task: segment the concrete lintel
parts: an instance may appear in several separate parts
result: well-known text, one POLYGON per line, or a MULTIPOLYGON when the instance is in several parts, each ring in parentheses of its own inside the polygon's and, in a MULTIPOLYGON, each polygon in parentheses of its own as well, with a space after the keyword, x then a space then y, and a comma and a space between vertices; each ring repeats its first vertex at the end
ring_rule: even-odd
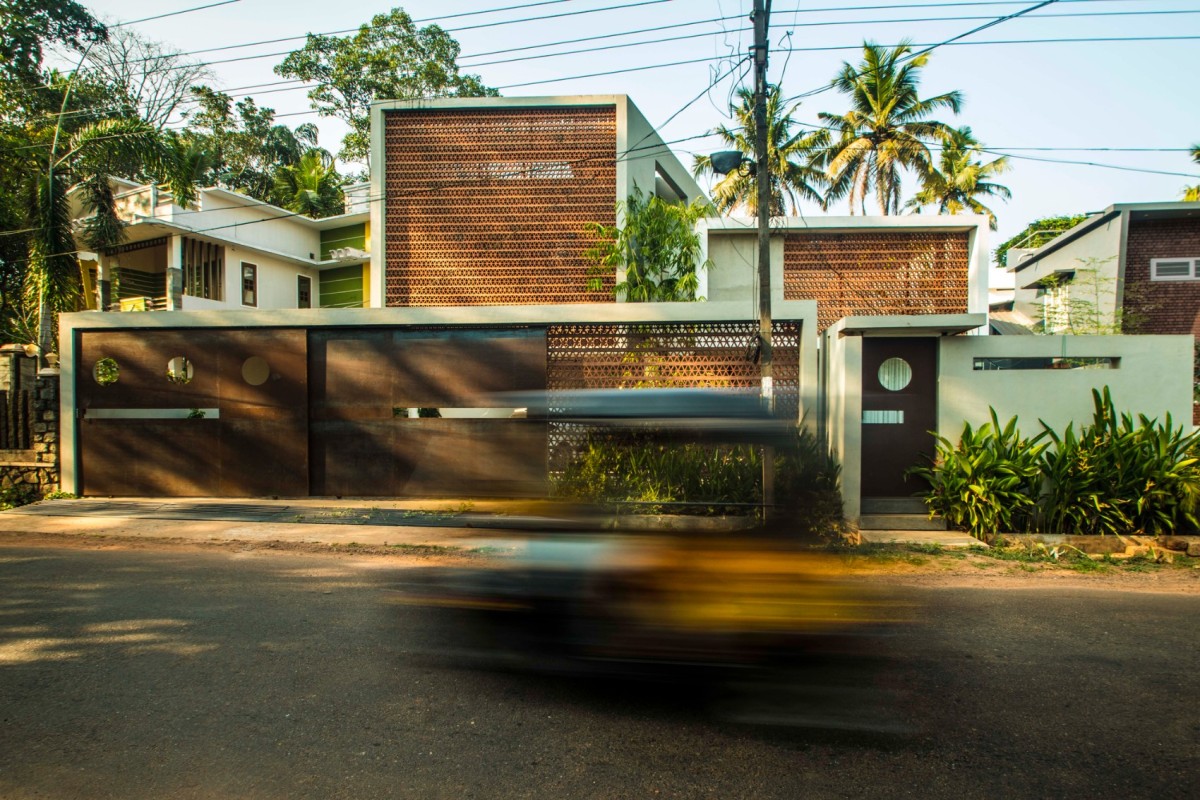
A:
POLYGON ((970 314, 857 316, 845 317, 830 326, 829 331, 831 335, 844 336, 934 336, 959 334, 974 330, 987 324, 987 315, 982 313, 970 314))
MULTIPOLYGON (((774 217, 771 221, 772 234, 818 231, 830 233, 842 230, 853 232, 874 229, 894 229, 958 231, 987 230, 988 217, 975 215, 836 216, 814 216, 808 217, 774 217)), ((757 220, 749 217, 733 216, 709 217, 704 221, 706 229, 714 235, 743 233, 757 231, 757 220)))
MULTIPOLYGON (((163 311, 144 314, 100 315, 81 312, 61 314, 61 335, 66 342, 76 330, 163 328, 256 328, 350 326, 443 325, 464 326, 531 325, 591 323, 608 324, 630 323, 635 324, 691 322, 755 321, 758 317, 748 302, 681 302, 677 303, 613 303, 513 306, 401 307, 397 308, 226 310, 173 312, 163 311)), ((775 319, 816 320, 816 302, 810 300, 776 301, 772 312, 775 319)))

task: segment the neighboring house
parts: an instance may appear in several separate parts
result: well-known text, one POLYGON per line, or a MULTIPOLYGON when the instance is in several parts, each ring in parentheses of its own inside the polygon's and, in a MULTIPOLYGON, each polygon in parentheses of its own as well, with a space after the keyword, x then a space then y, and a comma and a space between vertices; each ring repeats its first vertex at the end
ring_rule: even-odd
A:
POLYGON ((1200 204, 1181 202, 1114 204, 1035 250, 1009 250, 1008 267, 1016 283, 1015 311, 1038 322, 1044 332, 1112 332, 1200 335, 1200 204))
MULTIPOLYGON (((360 187, 352 187, 347 199, 352 213, 315 220, 219 187, 202 188, 194 205, 185 208, 175 203, 172 194, 158 187, 113 179, 117 208, 126 225, 123 244, 100 253, 80 252, 87 308, 119 311, 282 309, 293 308, 360 307, 370 302, 369 213, 361 208, 360 187)), ((83 210, 76 201, 72 207, 75 218, 82 218, 83 210)))

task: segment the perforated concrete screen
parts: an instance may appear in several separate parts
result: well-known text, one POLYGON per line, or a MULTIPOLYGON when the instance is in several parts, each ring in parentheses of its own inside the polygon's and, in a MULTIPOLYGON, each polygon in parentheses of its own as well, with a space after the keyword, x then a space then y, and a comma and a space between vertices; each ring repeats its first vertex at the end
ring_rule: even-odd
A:
POLYGON ((815 299, 818 303, 818 323, 822 330, 842 317, 856 315, 955 314, 967 312, 969 234, 965 231, 855 231, 851 232, 810 232, 791 234, 786 237, 784 252, 784 295, 786 299, 815 299))
POLYGON ((586 251, 595 241, 584 229, 587 222, 614 224, 616 195, 616 106, 582 107, 412 109, 385 112, 385 229, 386 305, 391 306, 612 302, 612 280, 607 280, 604 291, 588 292, 586 251))
MULTIPOLYGON (((590 389, 696 388, 755 389, 761 385, 760 368, 753 358, 753 341, 758 328, 756 322, 722 322, 714 323, 554 325, 547 329, 547 387, 551 392, 590 389)), ((781 415, 796 417, 799 405, 799 322, 777 321, 773 324, 775 405, 781 415)), ((549 430, 549 462, 552 470, 561 469, 570 455, 585 442, 588 430, 578 425, 551 423, 549 430)))

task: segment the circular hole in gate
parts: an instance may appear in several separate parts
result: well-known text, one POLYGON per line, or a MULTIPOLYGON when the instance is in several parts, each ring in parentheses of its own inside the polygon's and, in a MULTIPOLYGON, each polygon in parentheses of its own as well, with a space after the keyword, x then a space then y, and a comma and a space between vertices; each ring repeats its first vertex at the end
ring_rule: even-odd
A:
POLYGON ((912 379, 912 369, 908 362, 898 357, 891 357, 884 361, 879 368, 878 378, 881 385, 890 391, 900 391, 909 385, 912 379))
POLYGON ((93 376, 96 382, 102 386, 106 386, 116 383, 119 378, 119 367, 116 361, 110 357, 105 357, 96 361, 93 368, 93 376))
POLYGON ((268 363, 263 357, 253 356, 245 360, 242 369, 242 376, 246 383, 252 386, 259 386, 266 382, 270 375, 270 367, 268 363))
POLYGON ((187 384, 192 380, 194 372, 191 361, 185 357, 181 356, 173 357, 168 363, 167 368, 167 379, 173 383, 182 384, 187 384))

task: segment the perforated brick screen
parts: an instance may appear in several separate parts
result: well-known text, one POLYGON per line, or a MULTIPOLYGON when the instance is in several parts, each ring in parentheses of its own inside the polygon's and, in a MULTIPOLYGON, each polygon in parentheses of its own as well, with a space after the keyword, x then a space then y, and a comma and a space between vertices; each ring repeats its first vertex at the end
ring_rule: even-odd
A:
POLYGON ((941 314, 965 313, 967 309, 969 239, 967 232, 904 231, 876 232, 862 232, 789 234, 784 241, 784 295, 786 299, 815 299, 818 304, 818 325, 823 330, 844 316, 857 315, 941 314))
POLYGON ((616 193, 616 114, 614 106, 519 109, 423 109, 385 113, 385 203, 386 299, 387 306, 603 302, 613 300, 611 279, 603 291, 587 292, 587 262, 583 255, 594 241, 583 227, 591 221, 614 225, 616 193))
MULTIPOLYGON (((759 366, 750 359, 750 345, 759 326, 753 322, 615 325, 605 324, 550 326, 547 331, 547 388, 551 390, 667 388, 758 388, 761 384, 759 366)), ((774 382, 777 410, 784 415, 797 416, 799 405, 799 323, 779 320, 773 326, 774 358, 774 382)), ((570 453, 586 439, 587 430, 579 426, 552 423, 549 430, 550 468, 561 469, 570 453)))

